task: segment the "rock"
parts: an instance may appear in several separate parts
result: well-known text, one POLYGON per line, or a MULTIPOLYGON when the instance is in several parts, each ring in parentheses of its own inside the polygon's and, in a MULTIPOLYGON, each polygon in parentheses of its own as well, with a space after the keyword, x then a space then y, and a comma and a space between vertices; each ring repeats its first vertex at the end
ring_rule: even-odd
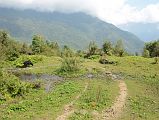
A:
POLYGON ((105 74, 113 74, 109 71, 106 71, 105 74))
POLYGON ((88 79, 89 78, 93 78, 94 77, 93 74, 87 74, 88 79))

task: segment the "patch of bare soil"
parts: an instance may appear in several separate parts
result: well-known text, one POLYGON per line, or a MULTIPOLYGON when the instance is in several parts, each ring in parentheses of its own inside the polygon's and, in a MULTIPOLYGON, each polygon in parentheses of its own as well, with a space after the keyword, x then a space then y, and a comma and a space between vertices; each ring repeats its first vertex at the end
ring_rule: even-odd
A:
POLYGON ((100 116, 99 118, 98 116, 98 120, 109 120, 116 119, 120 116, 122 112, 124 107, 125 107, 125 105, 127 94, 127 87, 124 81, 120 80, 119 83, 119 90, 120 88, 119 93, 119 95, 116 99, 113 105, 114 106, 112 106, 109 108, 103 111, 102 112, 100 116))

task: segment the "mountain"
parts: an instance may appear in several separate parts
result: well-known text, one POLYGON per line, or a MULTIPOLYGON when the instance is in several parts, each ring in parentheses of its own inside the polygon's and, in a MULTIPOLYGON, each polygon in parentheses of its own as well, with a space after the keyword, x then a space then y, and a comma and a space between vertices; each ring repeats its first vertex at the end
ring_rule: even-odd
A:
POLYGON ((138 36, 141 40, 146 41, 158 40, 159 38, 159 23, 129 23, 129 24, 117 26, 120 28, 131 32, 138 36))
POLYGON ((21 41, 31 42, 32 36, 36 34, 41 34, 47 38, 45 39, 52 41, 56 41, 61 45, 68 45, 76 49, 85 49, 88 45, 90 41, 96 41, 97 44, 101 46, 105 40, 109 40, 113 43, 114 43, 118 40, 123 40, 123 42, 127 51, 132 52, 138 52, 142 49, 144 42, 142 41, 132 33, 125 31, 122 30, 113 25, 100 20, 98 18, 87 15, 83 13, 78 13, 66 14, 55 12, 51 13, 47 12, 39 12, 31 10, 19 10, 3 8, 0 8, 0 29, 4 29, 8 31, 9 31, 12 36, 21 41))

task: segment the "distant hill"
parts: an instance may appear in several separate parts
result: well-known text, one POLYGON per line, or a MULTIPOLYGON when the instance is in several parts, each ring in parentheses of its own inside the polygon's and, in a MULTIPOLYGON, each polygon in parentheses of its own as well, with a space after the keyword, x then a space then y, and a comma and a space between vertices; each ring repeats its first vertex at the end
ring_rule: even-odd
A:
POLYGON ((138 36, 141 40, 145 41, 149 41, 158 40, 159 38, 159 23, 130 23, 126 25, 121 25, 119 26, 120 28, 131 32, 138 36))
POLYGON ((105 40, 109 40, 113 43, 114 43, 118 40, 122 39, 124 43, 126 50, 130 52, 139 52, 142 48, 144 43, 137 37, 131 33, 129 32, 124 31, 111 24, 102 21, 97 18, 81 13, 66 14, 55 12, 51 13, 32 11, 34 10, 16 10, 12 9, 0 8, 0 29, 4 29, 10 32, 10 34, 16 38, 17 39, 21 41, 31 42, 32 36, 35 34, 41 34, 47 38, 45 39, 52 41, 56 41, 61 45, 68 45, 76 49, 85 49, 88 45, 90 41, 96 41, 98 45, 102 45, 105 40))

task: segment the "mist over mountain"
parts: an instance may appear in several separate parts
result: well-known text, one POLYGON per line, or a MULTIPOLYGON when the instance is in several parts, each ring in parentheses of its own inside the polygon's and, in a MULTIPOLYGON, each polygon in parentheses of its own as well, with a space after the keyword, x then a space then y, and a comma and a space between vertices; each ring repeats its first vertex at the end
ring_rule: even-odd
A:
POLYGON ((158 40, 159 38, 159 23, 128 23, 130 24, 121 25, 118 27, 124 30, 126 30, 133 33, 138 36, 141 40, 146 41, 151 41, 158 40))
POLYGON ((32 10, 19 10, 3 8, 0 8, 0 29, 4 29, 8 31, 8 32, 19 41, 31 42, 32 38, 32 36, 36 34, 40 34, 44 36, 47 40, 54 41, 58 42, 61 46, 66 45, 68 45, 75 49, 86 49, 90 41, 94 41, 100 46, 102 45, 105 40, 109 40, 113 43, 114 43, 118 40, 123 40, 125 47, 126 50, 133 53, 136 52, 140 52, 143 46, 144 42, 139 39, 138 37, 131 33, 120 29, 113 25, 100 20, 98 18, 87 15, 83 13, 73 13, 67 14, 56 12, 39 12, 32 10))

